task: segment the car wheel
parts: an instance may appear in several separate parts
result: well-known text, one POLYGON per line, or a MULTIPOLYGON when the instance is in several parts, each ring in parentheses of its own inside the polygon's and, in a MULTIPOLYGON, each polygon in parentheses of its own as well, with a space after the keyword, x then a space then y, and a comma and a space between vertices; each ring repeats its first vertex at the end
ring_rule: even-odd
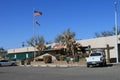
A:
POLYGON ((14 63, 12 63, 11 66, 16 66, 16 64, 14 63))
POLYGON ((100 63, 99 66, 102 67, 103 67, 104 63, 100 63))
POLYGON ((104 64, 105 67, 107 65, 105 61, 104 64))
POLYGON ((1 63, 0 66, 2 66, 1 63))

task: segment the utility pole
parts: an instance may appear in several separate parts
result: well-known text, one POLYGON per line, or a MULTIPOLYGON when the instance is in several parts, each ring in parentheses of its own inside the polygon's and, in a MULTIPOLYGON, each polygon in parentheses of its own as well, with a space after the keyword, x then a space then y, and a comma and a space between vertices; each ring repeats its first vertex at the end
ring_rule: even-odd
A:
POLYGON ((116 42, 116 48, 115 46, 116 50, 115 48, 116 52, 116 63, 118 63, 118 26, 117 19, 118 21, 117 12, 117 5, 118 5, 117 1, 114 2, 115 8, 115 29, 116 27, 115 31, 116 35, 116 39, 115 44, 116 42))

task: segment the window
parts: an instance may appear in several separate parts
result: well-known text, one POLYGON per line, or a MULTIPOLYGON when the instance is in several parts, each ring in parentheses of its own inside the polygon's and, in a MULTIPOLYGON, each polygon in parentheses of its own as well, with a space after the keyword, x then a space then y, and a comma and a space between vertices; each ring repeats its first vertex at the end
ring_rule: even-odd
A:
POLYGON ((0 62, 8 62, 8 60, 1 60, 0 62))
POLYGON ((101 56, 101 53, 91 53, 90 56, 101 56))

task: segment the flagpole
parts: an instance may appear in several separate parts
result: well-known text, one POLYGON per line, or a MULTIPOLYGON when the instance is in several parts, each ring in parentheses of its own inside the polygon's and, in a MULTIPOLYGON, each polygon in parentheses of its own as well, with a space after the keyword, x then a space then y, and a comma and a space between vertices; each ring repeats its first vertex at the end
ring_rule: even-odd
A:
POLYGON ((37 16, 43 15, 42 14, 42 12, 37 11, 36 12, 34 8, 33 11, 33 28, 34 32, 33 30, 34 34, 34 62, 35 60, 36 48, 36 41, 35 43, 36 39, 36 24, 39 24, 35 18, 37 16))
MULTIPOLYGON (((35 27, 36 27, 35 21, 35 17, 34 13, 35 9, 33 9, 33 26, 34 38, 34 46, 35 44, 36 46, 35 42, 36 36, 36 31, 35 27)), ((34 52, 33 54, 34 58, 34 62, 35 60, 35 46, 34 47, 34 52)))

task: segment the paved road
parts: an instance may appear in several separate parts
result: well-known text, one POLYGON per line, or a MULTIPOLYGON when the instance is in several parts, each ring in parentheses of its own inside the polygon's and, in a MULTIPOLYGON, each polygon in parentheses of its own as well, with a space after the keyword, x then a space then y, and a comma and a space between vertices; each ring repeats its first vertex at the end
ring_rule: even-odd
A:
POLYGON ((73 67, 63 68, 57 67, 53 68, 47 67, 46 68, 40 67, 24 67, 26 66, 22 67, 18 66, 14 67, 0 67, 0 80, 120 80, 120 66, 118 65, 114 66, 108 67, 97 67, 93 68, 79 67, 73 67))

